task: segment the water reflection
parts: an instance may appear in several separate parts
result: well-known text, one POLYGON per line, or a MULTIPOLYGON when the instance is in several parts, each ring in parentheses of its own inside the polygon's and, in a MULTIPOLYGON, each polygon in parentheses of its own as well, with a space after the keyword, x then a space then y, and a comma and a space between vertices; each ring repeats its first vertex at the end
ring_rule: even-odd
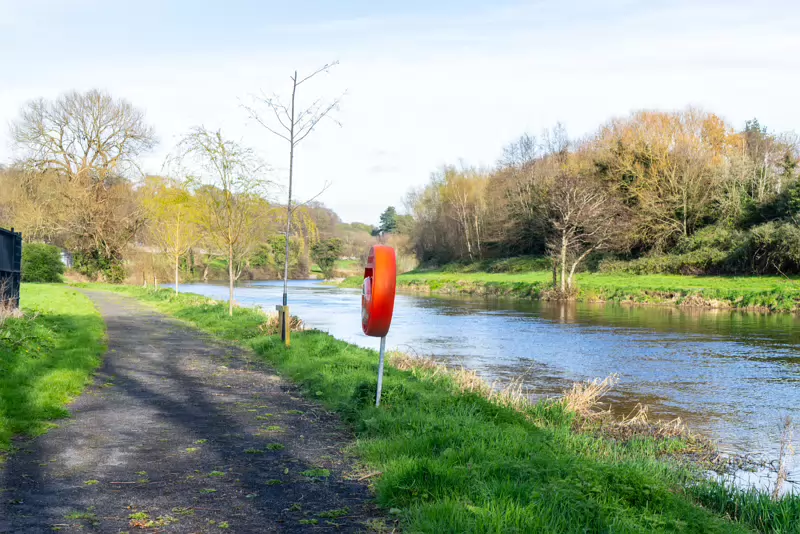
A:
MULTIPOLYGON (((668 418, 682 417, 694 428, 720 440, 722 448, 736 452, 759 452, 776 456, 780 422, 787 413, 799 421, 800 391, 800 324, 794 315, 657 307, 555 303, 516 300, 398 295, 388 348, 434 357, 448 363, 478 370, 490 380, 506 381, 522 376, 535 395, 554 395, 576 381, 619 373, 622 380, 611 397, 616 411, 629 413, 639 401, 650 405, 652 415, 668 418)), ((352 343, 376 349, 379 341, 361 334, 359 291, 332 288, 313 282, 293 282, 290 300, 292 311, 309 324, 352 343)), ((236 290, 240 303, 272 309, 280 300, 280 284, 273 282, 252 282, 236 290)), ((213 285, 193 285, 191 291, 226 299, 226 287, 213 285)))

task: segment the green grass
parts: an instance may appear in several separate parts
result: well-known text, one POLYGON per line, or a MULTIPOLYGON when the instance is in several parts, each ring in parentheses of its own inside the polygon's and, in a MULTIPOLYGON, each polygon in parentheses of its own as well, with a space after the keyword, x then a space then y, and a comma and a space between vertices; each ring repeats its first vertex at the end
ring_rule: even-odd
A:
MULTIPOLYGON (((336 260, 334 267, 334 273, 338 276, 348 276, 359 272, 363 272, 363 263, 358 260, 336 260)), ((317 275, 322 276, 322 271, 316 263, 312 263, 310 270, 311 273, 317 275)))
MULTIPOLYGON (((578 290, 576 297, 578 301, 626 302, 644 304, 668 304, 742 308, 760 308, 775 311, 794 311, 800 309, 800 279, 791 279, 783 277, 758 276, 742 277, 663 275, 645 275, 598 273, 580 273, 575 276, 578 290)), ((398 286, 403 289, 428 291, 438 293, 451 293, 506 296, 537 299, 546 297, 552 285, 552 273, 548 271, 538 271, 523 273, 454 272, 436 270, 410 272, 398 276, 398 286)), ((339 287, 361 287, 361 277, 351 277, 342 282, 339 287)))
POLYGON ((574 416, 557 403, 540 403, 521 412, 494 404, 478 394, 462 393, 450 376, 423 371, 407 372, 387 367, 381 408, 374 408, 377 364, 377 353, 338 340, 316 330, 293 335, 291 349, 286 349, 277 338, 259 336, 256 326, 264 317, 252 309, 236 309, 233 318, 227 317, 225 304, 209 304, 205 298, 188 295, 174 297, 167 291, 150 292, 137 288, 116 288, 224 338, 247 344, 312 397, 339 413, 358 435, 356 451, 364 465, 383 474, 374 480, 377 500, 383 507, 399 509, 406 532, 567 532, 798 532, 800 528, 800 497, 773 502, 762 494, 740 491, 703 479, 695 469, 668 459, 667 454, 687 446, 679 440, 659 441, 641 438, 624 443, 573 431, 574 416))
POLYGON ((100 363, 105 347, 105 324, 89 299, 68 286, 57 284, 22 284, 21 301, 25 317, 7 320, 0 328, 0 450, 7 450, 13 435, 39 435, 52 426, 52 421, 69 415, 65 405, 77 396, 90 381, 91 375, 100 363))

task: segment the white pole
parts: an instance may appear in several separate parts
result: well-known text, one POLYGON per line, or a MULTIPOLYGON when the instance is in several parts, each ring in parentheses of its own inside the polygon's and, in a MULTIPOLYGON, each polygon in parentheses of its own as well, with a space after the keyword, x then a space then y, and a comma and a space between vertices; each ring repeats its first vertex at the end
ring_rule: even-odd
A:
POLYGON ((376 407, 380 407, 380 402, 382 387, 382 383, 384 363, 385 349, 386 337, 382 336, 380 344, 380 357, 379 362, 378 377, 376 399, 376 407))

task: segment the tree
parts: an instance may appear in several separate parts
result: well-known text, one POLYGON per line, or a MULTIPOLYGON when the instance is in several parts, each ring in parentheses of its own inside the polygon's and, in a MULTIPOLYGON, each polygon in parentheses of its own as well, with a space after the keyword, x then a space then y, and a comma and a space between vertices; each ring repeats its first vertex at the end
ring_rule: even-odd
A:
POLYGON ((191 180, 181 180, 149 176, 142 191, 143 201, 149 220, 149 235, 169 259, 174 268, 174 281, 175 293, 179 294, 179 272, 181 260, 201 238, 197 224, 197 215, 196 202, 190 190, 191 180))
POLYGON ((625 120, 614 121, 601 131, 598 141, 598 165, 608 181, 617 189, 617 193, 636 214, 636 237, 642 246, 663 250, 673 245, 680 239, 691 235, 701 222, 711 215, 723 194, 724 170, 727 159, 725 152, 731 130, 717 116, 690 109, 685 111, 672 113, 652 112, 640 112, 625 120))
POLYGON ((381 233, 393 233, 397 228, 397 218, 398 216, 395 207, 389 206, 380 216, 380 224, 378 228, 381 233))
POLYGON ((317 242, 312 248, 311 253, 314 260, 318 265, 322 271, 325 278, 330 279, 334 277, 334 269, 335 263, 342 253, 342 241, 337 237, 317 242))
POLYGON ((23 244, 22 259, 22 281, 27 282, 57 283, 62 282, 61 276, 64 271, 64 265, 61 259, 61 252, 57 247, 42 243, 35 243, 27 242, 23 244))
POLYGON ((202 127, 195 127, 179 143, 175 158, 188 168, 196 169, 197 180, 206 184, 196 189, 197 207, 197 222, 206 233, 211 245, 215 246, 227 259, 229 288, 229 315, 233 315, 234 295, 234 284, 241 272, 241 266, 259 239, 257 231, 264 212, 261 195, 265 193, 269 183, 263 176, 264 166, 250 149, 223 137, 221 131, 210 131, 202 127))
POLYGON ((533 161, 538 157, 538 148, 537 141, 535 137, 525 133, 514 141, 503 147, 503 155, 498 161, 498 166, 502 168, 513 167, 520 168, 533 161))
POLYGON ((138 175, 136 159, 155 145, 154 131, 145 122, 143 113, 124 100, 117 100, 102 92, 93 90, 85 93, 70 92, 53 101, 40 99, 29 102, 20 112, 20 117, 11 126, 12 139, 22 155, 20 166, 35 180, 44 179, 53 183, 46 194, 39 188, 38 199, 48 199, 47 211, 51 222, 41 227, 43 231, 64 235, 65 244, 85 259, 87 264, 107 265, 106 276, 118 277, 121 271, 122 251, 145 222, 141 211, 134 201, 132 188, 128 178, 138 175))
POLYGON ((326 64, 308 75, 302 76, 295 70, 290 77, 292 84, 291 97, 288 105, 284 104, 277 96, 256 98, 256 102, 266 107, 275 119, 270 119, 253 107, 246 107, 251 117, 269 132, 286 141, 289 146, 288 193, 286 210, 287 216, 285 231, 285 244, 286 248, 284 270, 283 305, 288 306, 289 246, 293 210, 292 201, 294 158, 295 150, 300 143, 313 132, 320 121, 330 116, 331 112, 338 108, 341 97, 336 98, 330 102, 325 103, 320 99, 315 100, 311 105, 305 108, 297 108, 297 95, 299 87, 319 74, 328 72, 331 68, 337 65, 338 60, 330 64, 326 64))
POLYGON ((620 217, 620 208, 613 197, 595 181, 576 174, 563 174, 554 184, 548 196, 547 207, 547 215, 553 230, 548 246, 561 268, 560 291, 564 294, 573 289, 573 278, 579 264, 594 252, 620 245, 624 232, 620 217), (571 266, 567 275, 568 262, 571 266))

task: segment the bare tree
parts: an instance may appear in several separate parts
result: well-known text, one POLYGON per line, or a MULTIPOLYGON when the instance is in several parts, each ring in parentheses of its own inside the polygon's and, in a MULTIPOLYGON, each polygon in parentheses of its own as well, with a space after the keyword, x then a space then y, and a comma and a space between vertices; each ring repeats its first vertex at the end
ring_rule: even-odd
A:
POLYGON ((32 179, 56 181, 47 191, 57 191, 58 196, 49 208, 51 228, 46 231, 65 235, 66 244, 101 264, 112 264, 119 274, 122 251, 143 223, 142 211, 134 204, 131 185, 126 178, 137 175, 136 158, 154 146, 155 138, 152 128, 145 123, 143 113, 124 100, 116 100, 106 93, 94 90, 84 93, 70 92, 53 101, 40 99, 29 102, 20 112, 20 117, 12 124, 11 132, 20 160, 20 166, 29 172, 32 179))
POLYGON ((623 228, 620 218, 620 207, 614 198, 595 181, 573 174, 564 174, 556 180, 548 196, 548 215, 552 229, 551 237, 548 242, 548 246, 561 268, 560 290, 564 294, 573 289, 573 278, 577 268, 591 253, 620 245, 623 228), (567 265, 570 261, 570 269, 567 275, 567 265))
POLYGON ((525 132, 515 140, 507 145, 503 147, 503 153, 501 157, 498 161, 498 165, 501 169, 510 167, 521 168, 527 164, 533 162, 539 155, 537 139, 525 132))
POLYGON ((260 209, 268 182, 263 176, 265 168, 252 150, 223 137, 221 131, 210 131, 202 127, 196 127, 185 136, 178 146, 176 158, 189 169, 196 168, 199 180, 206 185, 198 189, 198 222, 215 246, 225 253, 228 262, 229 288, 229 314, 233 315, 234 295, 234 284, 239 275, 242 261, 257 239, 257 233, 264 210, 260 209))
POLYGON ((40 99, 29 102, 21 111, 21 116, 12 126, 12 135, 18 149, 23 150, 23 160, 38 169, 54 169, 71 180, 78 180, 85 177, 95 181, 126 174, 130 167, 135 165, 135 158, 155 145, 154 131, 144 121, 144 114, 125 100, 114 100, 109 94, 93 90, 85 93, 71 92, 52 102, 40 99))
POLYGON ((298 109, 297 102, 298 91, 301 85, 322 73, 326 73, 333 67, 338 65, 338 60, 321 67, 307 75, 299 75, 296 70, 290 77, 292 87, 290 102, 285 105, 277 95, 269 97, 263 95, 254 99, 255 103, 266 108, 266 112, 261 112, 252 106, 244 106, 252 118, 268 131, 289 143, 289 167, 286 228, 285 233, 286 247, 284 269, 283 306, 287 306, 288 302, 289 246, 293 211, 292 200, 294 157, 296 146, 312 133, 322 119, 332 118, 331 113, 338 108, 342 96, 329 101, 317 99, 307 107, 298 109))

